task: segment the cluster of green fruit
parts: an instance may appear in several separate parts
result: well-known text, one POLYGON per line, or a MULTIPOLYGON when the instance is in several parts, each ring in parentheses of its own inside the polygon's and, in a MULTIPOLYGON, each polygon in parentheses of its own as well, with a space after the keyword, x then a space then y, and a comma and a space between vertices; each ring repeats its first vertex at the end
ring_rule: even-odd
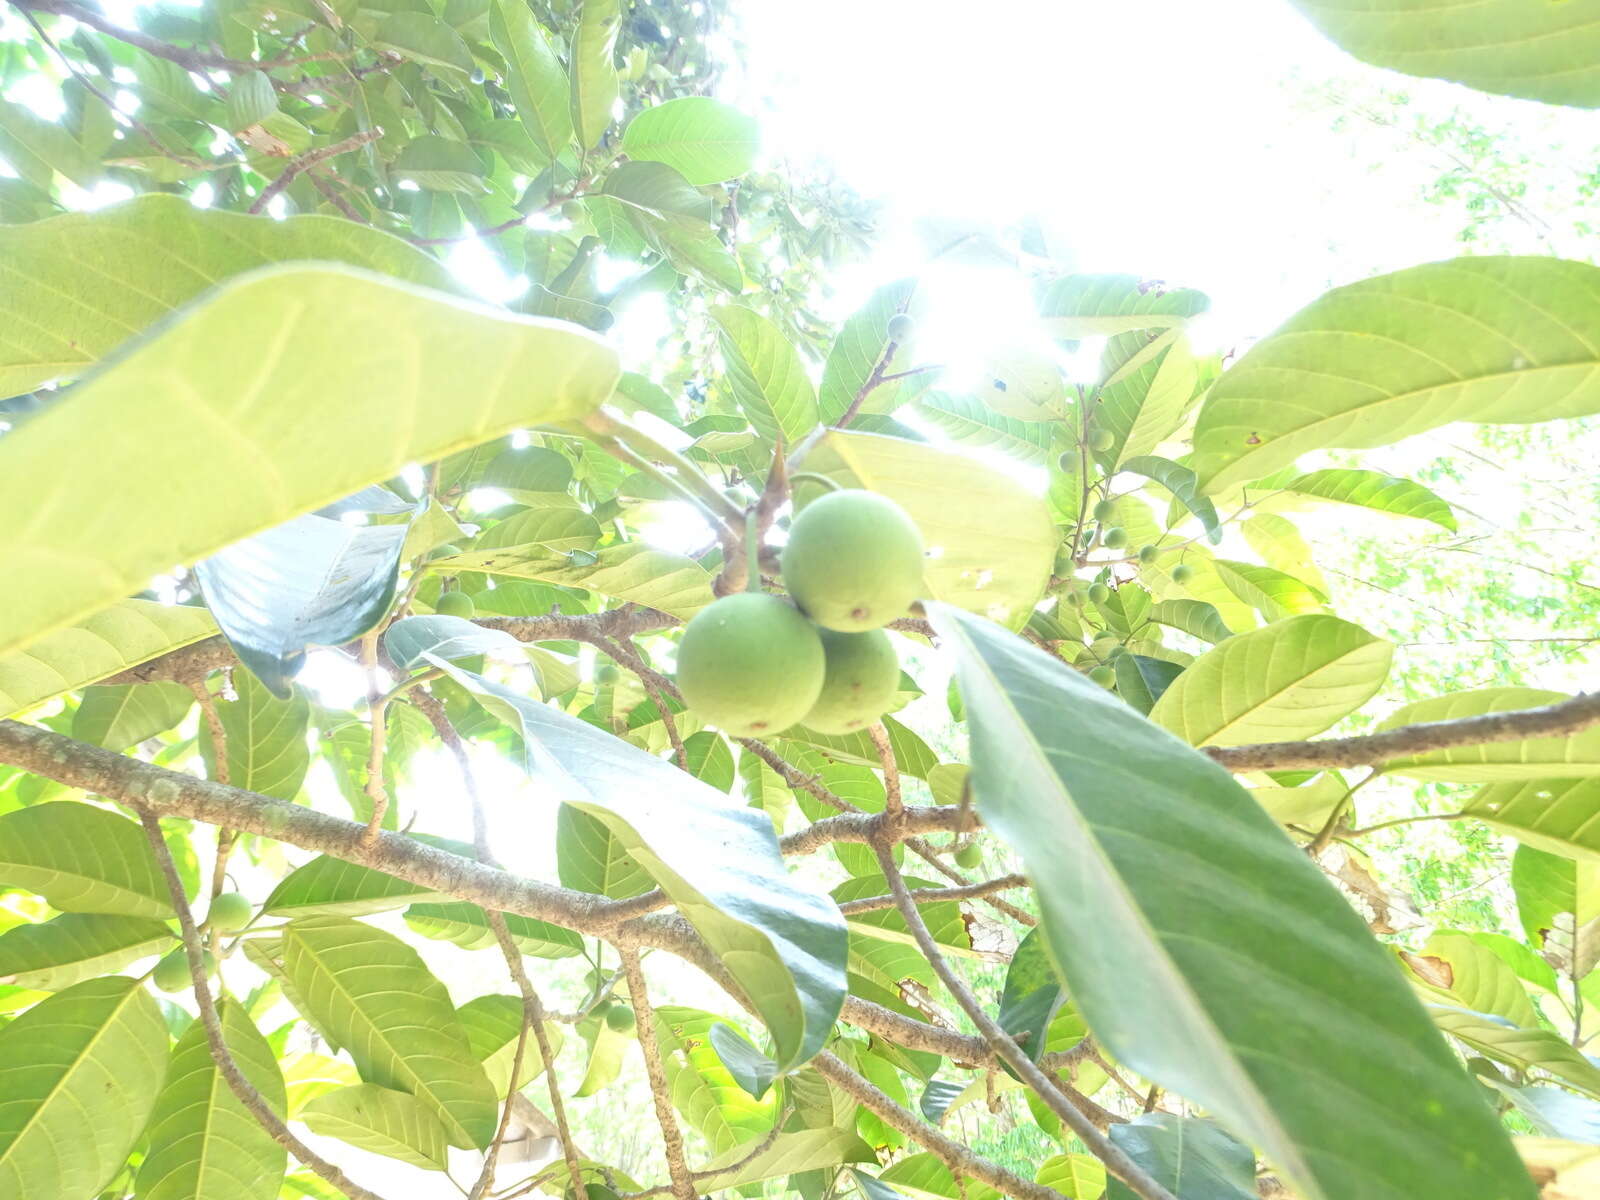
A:
MULTIPOLYGON (((247 898, 236 892, 221 893, 213 899, 208 911, 206 923, 216 934, 238 933, 249 925, 253 914, 252 906, 247 898)), ((161 990, 170 993, 187 991, 192 984, 186 949, 180 947, 161 959, 152 973, 152 982, 161 990)), ((204 974, 209 978, 215 974, 217 964, 214 954, 208 949, 203 951, 204 974)))
POLYGON ((883 626, 903 615, 921 592, 925 548, 918 528, 896 503, 878 494, 858 489, 842 489, 825 494, 802 509, 794 519, 781 558, 782 577, 793 602, 754 590, 721 598, 695 616, 686 627, 678 652, 677 683, 689 708, 734 736, 769 735, 799 723, 824 733, 843 734, 866 728, 886 712, 901 686, 898 656, 883 626))

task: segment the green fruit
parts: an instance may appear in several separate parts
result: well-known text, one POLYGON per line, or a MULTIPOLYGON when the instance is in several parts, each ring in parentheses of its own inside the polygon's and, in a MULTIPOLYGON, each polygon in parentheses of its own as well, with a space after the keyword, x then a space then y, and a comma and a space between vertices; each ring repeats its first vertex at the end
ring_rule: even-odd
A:
POLYGON ((619 678, 620 670, 612 663, 602 663, 596 668, 595 677, 596 682, 602 684, 612 684, 619 678))
POLYGON ((807 727, 824 733, 844 734, 868 727, 886 711, 899 689, 900 673, 897 655, 889 636, 880 629, 859 633, 841 633, 821 628, 820 634, 825 656, 825 669, 821 694, 802 722, 807 727))
POLYGON ((924 548, 921 534, 900 506, 886 497, 868 491, 851 489, 830 492, 807 505, 793 520, 788 541, 781 554, 785 585, 803 612, 821 626, 841 632, 860 632, 878 628, 903 615, 922 590, 924 548))
MULTIPOLYGON (((185 949, 181 947, 162 958, 152 973, 152 981, 158 989, 169 993, 179 993, 189 989, 191 985, 191 976, 185 949)), ((214 955, 208 950, 203 952, 204 974, 209 978, 216 973, 216 961, 214 955)))
MULTIPOLYGON (((1082 591, 1074 589, 1067 594, 1066 599, 1071 606, 1077 608, 1081 608, 1085 605, 1086 599, 1085 595, 1082 591)), ((1109 599, 1109 589, 1107 595, 1109 599)))
POLYGON ((1129 652, 1126 647, 1120 644, 1111 647, 1106 653, 1106 658, 1112 662, 1129 652))
POLYGON ((982 859, 982 849, 976 842, 969 842, 956 850, 953 857, 956 867, 970 870, 980 866, 982 859))
POLYGON ((636 1028, 637 1018, 633 1009, 629 1004, 618 1002, 612 1004, 605 1012, 604 1019, 607 1026, 611 1031, 619 1033, 627 1033, 632 1031, 636 1028))
POLYGON ((789 604, 770 594, 743 592, 723 597, 696 615, 686 627, 679 646, 677 680, 687 706, 734 736, 757 736, 779 732, 802 720, 821 694, 825 668, 824 648, 815 628, 789 604))
POLYGON ((562 204, 560 211, 563 218, 570 223, 577 223, 586 219, 587 211, 584 205, 575 200, 568 200, 562 204))
POLYGON ((916 333, 916 320, 908 314, 901 312, 892 316, 887 325, 887 339, 898 344, 904 344, 916 333))
POLYGON ((1172 577, 1175 583, 1181 585, 1186 583, 1193 578, 1194 572, 1193 568, 1186 564, 1178 563, 1172 570, 1172 577))
POLYGON ((445 543, 430 551, 427 557, 430 561, 459 555, 465 552, 461 546, 451 543, 445 543))
POLYGON ((1092 451, 1102 453, 1110 450, 1115 445, 1115 436, 1110 430, 1096 429, 1089 434, 1088 445, 1092 451))
POLYGON ((1094 506, 1093 513, 1094 520, 1104 525, 1113 520, 1116 514, 1116 504, 1110 500, 1101 500, 1094 506))
POLYGON ((1101 540, 1103 545, 1108 548, 1119 548, 1125 546, 1128 541, 1128 535, 1122 527, 1112 526, 1104 530, 1101 540))
POLYGON ((225 933, 233 933, 246 928, 253 914, 253 908, 248 899, 236 892, 227 892, 219 895, 213 899, 208 910, 207 921, 214 931, 225 933))
POLYGON ((1058 468, 1065 473, 1073 473, 1077 471, 1080 462, 1078 453, 1071 451, 1060 453, 1057 462, 1058 468))
POLYGON ((471 596, 461 591, 449 591, 441 594, 435 605, 435 612, 439 615, 468 619, 472 619, 476 614, 476 605, 471 596))
POLYGON ((1114 687, 1116 677, 1114 669, 1107 665, 1100 665, 1091 669, 1088 673, 1088 677, 1091 681, 1108 690, 1114 687))
POLYGON ((1141 563, 1149 564, 1154 562, 1159 554, 1158 548, 1154 545, 1148 544, 1139 548, 1138 557, 1141 563))
POLYGON ((1111 595, 1110 589, 1105 584, 1097 582, 1091 585, 1088 591, 1088 599, 1098 605, 1108 602, 1111 595))

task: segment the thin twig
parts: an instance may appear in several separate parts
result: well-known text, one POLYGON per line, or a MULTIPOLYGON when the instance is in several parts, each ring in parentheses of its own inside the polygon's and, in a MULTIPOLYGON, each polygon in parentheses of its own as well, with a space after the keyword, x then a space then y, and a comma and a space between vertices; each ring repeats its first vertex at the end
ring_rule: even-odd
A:
MULTIPOLYGON (((913 900, 917 905, 985 897, 994 892, 1029 886, 1027 879, 1019 874, 1012 874, 965 886, 937 889, 920 889, 909 891, 913 900)), ((850 916, 894 907, 897 899, 891 894, 840 903, 839 907, 842 915, 850 916)))
POLYGON ((326 160, 359 148, 378 139, 384 133, 380 127, 374 127, 355 134, 329 146, 310 150, 289 160, 282 172, 259 193, 247 210, 249 215, 259 215, 276 196, 285 190, 299 174, 326 160))
POLYGON ((698 1193, 685 1159, 683 1137, 673 1113, 663 1065, 653 1009, 650 1003, 638 951, 634 946, 624 944, 617 946, 629 989, 629 998, 637 1016, 637 1036, 643 1055, 670 1176, 672 1194, 679 1200, 697 1200, 698 1193))
POLYGON ((368 820, 365 841, 368 846, 373 845, 382 828, 389 804, 389 797, 384 782, 386 739, 387 709, 393 693, 377 691, 377 643, 375 633, 363 639, 361 646, 362 657, 368 673, 369 689, 374 695, 369 708, 370 742, 364 785, 364 791, 371 803, 371 812, 368 820))
POLYGON ((144 807, 137 810, 151 850, 168 886, 188 961, 195 999, 214 1063, 235 1096, 270 1136, 325 1181, 353 1200, 384 1200, 381 1196, 349 1180, 340 1169, 318 1155, 297 1138, 241 1071, 227 1046, 218 1012, 207 979, 201 938, 170 851, 166 845, 157 816, 144 807))
MULTIPOLYGON (((227 734, 212 694, 202 678, 190 678, 188 684, 198 703, 211 741, 213 762, 212 775, 217 783, 227 786, 230 782, 227 734)), ((236 831, 220 826, 217 831, 216 850, 213 866, 210 895, 213 899, 225 889, 227 864, 237 837, 236 831)))
POLYGON ((885 785, 885 813, 896 816, 903 811, 901 779, 893 748, 887 728, 881 720, 873 722, 868 731, 877 751, 885 785))
MULTIPOLYGON (((738 1171, 770 1149, 793 1113, 792 1107, 785 1106, 768 1132, 737 1160, 723 1167, 713 1170, 691 1171, 691 1179, 698 1185, 738 1171)), ((672 1191, 672 1184, 656 1186, 638 1191, 620 1193, 617 1200, 645 1200, 649 1197, 668 1194, 672 1191)))

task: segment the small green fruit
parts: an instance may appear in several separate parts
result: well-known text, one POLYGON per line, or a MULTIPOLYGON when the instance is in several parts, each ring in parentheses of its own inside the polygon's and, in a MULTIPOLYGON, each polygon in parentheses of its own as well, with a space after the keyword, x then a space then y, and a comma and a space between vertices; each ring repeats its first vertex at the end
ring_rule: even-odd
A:
POLYGON ((1065 451, 1058 456, 1057 465, 1060 470, 1065 473, 1073 473, 1077 471, 1079 464, 1079 455, 1073 451, 1065 451))
POLYGON ((887 339, 901 345, 907 342, 914 336, 916 329, 916 320, 907 313, 895 313, 887 323, 887 339))
POLYGON ((252 906, 247 898, 236 892, 225 892, 212 899, 206 920, 213 930, 224 934, 237 932, 247 926, 253 914, 252 906))
MULTIPOLYGON (((190 989, 191 977, 185 949, 180 947, 162 958, 152 973, 152 982, 162 991, 175 994, 190 989)), ((209 978, 216 973, 216 961, 214 955, 208 950, 203 952, 205 975, 209 978)))
POLYGON ((1109 587, 1103 583, 1096 583, 1091 585, 1088 591, 1088 597, 1090 601, 1098 605, 1104 604, 1109 601, 1111 594, 1109 587))
POLYGON ((975 842, 970 842, 958 848, 953 856, 956 867, 969 870, 974 869, 980 865, 982 860, 982 848, 975 842))
POLYGON ((482 85, 485 81, 486 77, 484 72, 480 69, 474 67, 469 76, 469 80, 472 85, 482 85))
POLYGON ((745 592, 723 597, 696 615, 686 627, 679 646, 677 682, 689 707, 733 736, 758 736, 780 732, 804 718, 821 694, 825 669, 824 648, 815 628, 789 604, 770 594, 745 592))
POLYGON ((435 612, 439 615, 468 619, 472 619, 476 614, 476 606, 472 596, 457 590, 442 593, 435 604, 435 612))
POLYGON ((1186 583, 1192 579, 1194 574, 1193 568, 1187 564, 1179 563, 1173 569, 1171 574, 1175 583, 1182 585, 1186 583))
POLYGON ((810 503, 794 519, 781 557, 784 581, 799 607, 819 625, 842 633, 876 629, 901 616, 921 592, 925 550, 920 532, 901 507, 886 497, 863 489, 834 490, 810 503))
POLYGON ((1119 548, 1125 546, 1128 541, 1128 536, 1125 530, 1119 526, 1112 526, 1104 530, 1101 540, 1103 545, 1108 548, 1119 548))
POLYGON ((595 677, 596 682, 600 684, 612 684, 619 678, 620 670, 612 663, 603 663, 596 667, 595 677))
POLYGON ((636 1028, 637 1022, 636 1014, 631 1005, 621 1002, 615 1002, 607 1009, 604 1015, 605 1023, 610 1030, 617 1033, 626 1033, 631 1032, 636 1028))
POLYGON ((1107 665, 1100 665, 1091 669, 1088 673, 1088 677, 1091 681, 1108 690, 1114 687, 1116 677, 1114 669, 1107 665))
POLYGON ((1115 445, 1115 436, 1110 430, 1096 429, 1089 434, 1088 443, 1091 450, 1095 452, 1102 453, 1110 450, 1115 445))
POLYGON ((1129 652, 1126 647, 1120 644, 1116 644, 1108 649, 1106 653, 1106 658, 1112 662, 1129 652))
POLYGON ((585 206, 576 200, 568 200, 562 204, 560 211, 562 218, 570 223, 579 223, 586 219, 587 213, 585 206))
POLYGON ((1095 521, 1104 524, 1111 522, 1116 516, 1116 504, 1110 500, 1101 500, 1093 507, 1093 516, 1095 521))
POLYGON ((1158 548, 1152 544, 1148 544, 1141 547, 1138 552, 1138 557, 1141 563, 1148 564, 1153 563, 1159 555, 1158 548))
MULTIPOLYGON (((1080 608, 1084 607, 1086 600, 1084 592, 1075 589, 1067 593, 1066 598, 1068 603, 1075 608, 1080 608)), ((1109 589, 1107 595, 1109 599, 1109 589)))
POLYGON ((886 711, 899 689, 900 674, 898 658, 891 640, 883 630, 875 630, 859 633, 841 633, 821 628, 819 632, 825 655, 825 672, 821 694, 802 722, 807 727, 824 733, 844 734, 868 727, 886 711))

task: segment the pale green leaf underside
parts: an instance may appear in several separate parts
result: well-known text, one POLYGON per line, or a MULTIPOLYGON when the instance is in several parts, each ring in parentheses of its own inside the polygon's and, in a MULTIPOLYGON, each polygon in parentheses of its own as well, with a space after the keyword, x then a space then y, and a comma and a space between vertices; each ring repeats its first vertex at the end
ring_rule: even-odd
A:
POLYGON ((357 1147, 427 1170, 442 1171, 447 1168, 448 1148, 445 1128, 433 1114, 410 1094, 366 1083, 332 1090, 308 1102, 300 1116, 310 1131, 339 1139, 357 1147))
POLYGON ((167 605, 140 599, 128 599, 94 614, 75 626, 54 630, 25 649, 0 658, 0 715, 10 716, 66 692, 76 690, 155 657, 213 635, 217 628, 209 613, 200 607, 167 605))
POLYGON ((1414 481, 1373 471, 1353 469, 1325 469, 1297 476, 1283 485, 1286 491, 1293 493, 1366 508, 1385 513, 1429 521, 1453 532, 1458 526, 1450 505, 1429 489, 1414 481))
MULTIPOLYGON (((1569 735, 1441 749, 1385 762, 1383 771, 1421 779, 1454 782, 1487 782, 1539 779, 1572 779, 1600 776, 1600 726, 1569 735)), ((1548 705, 1571 699, 1567 694, 1530 688, 1506 687, 1475 690, 1417 702, 1400 708, 1378 726, 1378 732, 1404 725, 1456 719, 1548 705)))
POLYGON ((149 194, 96 212, 72 213, 28 224, 0 227, 0 395, 15 395, 58 376, 79 374, 128 339, 145 332, 161 318, 229 277, 277 262, 314 259, 344 263, 431 288, 464 291, 440 261, 389 233, 338 218, 307 214, 282 221, 196 207, 179 195, 149 194))
POLYGON ((109 811, 78 802, 61 801, 17 810, 0 818, 0 883, 42 894, 52 906, 64 912, 101 913, 164 919, 172 917, 170 895, 142 831, 133 821, 109 811))
MULTIPOLYGON (((405 921, 412 929, 426 937, 448 941, 470 950, 489 948, 498 944, 484 909, 469 903, 449 902, 412 904, 405 912, 405 921)), ((522 953, 531 957, 552 958, 570 957, 583 952, 582 936, 572 930, 515 914, 505 914, 504 918, 513 940, 522 953)))
POLYGON ((1334 289, 1313 302, 1256 345, 1213 385, 1196 421, 1193 465, 1210 493, 1267 475, 1309 451, 1330 447, 1362 448, 1385 445, 1453 421, 1520 423, 1586 415, 1600 406, 1600 267, 1552 258, 1484 256, 1423 265, 1334 289))
POLYGON ((634 542, 608 547, 588 555, 557 554, 532 546, 463 554, 429 564, 436 570, 475 571, 584 589, 618 600, 641 604, 687 620, 715 599, 711 590, 712 576, 692 558, 634 542))
POLYGON ((0 979, 20 986, 47 991, 60 991, 83 980, 115 972, 138 959, 167 951, 175 944, 174 935, 163 922, 151 918, 94 913, 66 913, 41 923, 19 925, 0 935, 0 979))
POLYGON ((803 1130, 779 1134, 769 1147, 751 1158, 751 1147, 736 1147, 706 1164, 703 1170, 714 1173, 727 1166, 727 1174, 718 1174, 710 1184, 717 1189, 729 1189, 775 1177, 857 1162, 877 1162, 870 1147, 851 1129, 827 1128, 803 1130))
POLYGON ((1600 107, 1600 6, 1592 0, 1540 3, 1523 0, 1484 0, 1468 5, 1441 5, 1432 0, 1369 0, 1359 5, 1329 0, 1292 0, 1319 29, 1348 52, 1365 62, 1418 76, 1451 80, 1486 92, 1583 107, 1600 107))
POLYGON ((781 437, 784 446, 793 447, 818 423, 817 395, 798 353, 773 322, 755 311, 734 304, 714 308, 712 315, 721 332, 720 343, 731 393, 759 435, 770 445, 781 437))
POLYGON ((1495 1017, 1451 1006, 1429 1005, 1428 1009, 1437 1026, 1479 1053, 1522 1070, 1536 1068, 1554 1075, 1565 1083, 1596 1098, 1600 1098, 1600 1069, 1556 1033, 1545 1028, 1517 1028, 1495 1017))
POLYGON ((758 144, 756 121, 736 109, 710 97, 685 96, 643 111, 632 119, 623 133, 622 150, 631 160, 661 162, 678 170, 691 184, 706 185, 732 179, 750 170, 758 144))
POLYGON ((1479 790, 1464 809, 1468 814, 1538 849, 1600 865, 1600 778, 1546 779, 1489 784, 1479 790))
POLYGON ((10 654, 62 626, 77 622, 144 586, 149 577, 395 474, 408 463, 432 460, 530 423, 576 418, 609 396, 618 374, 614 353, 575 327, 503 313, 348 268, 295 265, 265 269, 231 281, 79 386, 68 403, 49 408, 0 442, 0 511, 23 516, 0 527, 0 556, 9 564, 9 586, 0 596, 0 654, 10 654), (82 447, 96 445, 95 487, 81 487, 82 447))
POLYGON ((1392 961, 1341 897, 1230 775, 1069 668, 996 627, 945 605, 930 605, 929 617, 956 661, 972 734, 972 784, 985 824, 1020 853, 1037 889, 1052 957, 1094 1033, 1121 1062, 1211 1111, 1252 1143, 1311 1200, 1459 1200, 1460 1195, 1528 1200, 1533 1191, 1505 1136, 1432 1027, 1392 961))
POLYGON ((1149 718, 1193 745, 1237 745, 1251 742, 1299 740, 1323 731, 1371 699, 1386 680, 1394 647, 1351 623, 1329 616, 1313 614, 1293 617, 1250 632, 1230 637, 1199 657, 1172 684, 1153 707, 1149 718))

